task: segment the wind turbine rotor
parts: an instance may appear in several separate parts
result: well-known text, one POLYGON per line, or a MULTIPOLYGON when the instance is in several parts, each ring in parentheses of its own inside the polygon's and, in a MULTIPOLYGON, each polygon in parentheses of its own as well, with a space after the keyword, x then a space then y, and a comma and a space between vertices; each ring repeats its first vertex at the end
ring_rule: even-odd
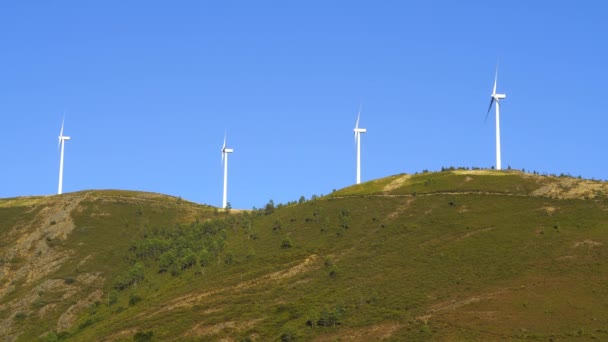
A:
POLYGON ((490 104, 489 104, 486 116, 484 120, 484 122, 486 121, 488 117, 493 104, 494 104, 495 101, 498 102, 499 96, 496 94, 497 84, 498 64, 495 72, 495 78, 494 82, 493 89, 491 96, 490 104))
POLYGON ((359 109, 358 116, 356 121, 356 125, 354 130, 354 134, 355 144, 358 138, 360 133, 359 131, 359 127, 360 115, 361 109, 359 109))
POLYGON ((58 140, 58 149, 60 148, 63 137, 64 125, 64 120, 62 120, 62 123, 59 137, 58 138, 59 142, 58 140))
POLYGON ((222 155, 222 165, 224 161, 224 157, 226 152, 226 132, 224 138, 224 139, 221 151, 222 155))

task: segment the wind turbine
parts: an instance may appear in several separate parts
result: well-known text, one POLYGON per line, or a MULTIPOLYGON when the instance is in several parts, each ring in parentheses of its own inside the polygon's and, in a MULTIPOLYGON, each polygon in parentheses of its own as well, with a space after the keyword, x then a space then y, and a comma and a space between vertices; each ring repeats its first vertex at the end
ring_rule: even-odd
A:
POLYGON ((66 140, 70 140, 70 136, 65 136, 63 135, 64 127, 64 120, 62 120, 62 124, 60 134, 58 138, 59 140, 59 144, 58 149, 59 147, 61 151, 60 154, 60 166, 59 177, 58 194, 62 194, 63 173, 64 151, 65 142, 66 140))
POLYGON ((486 116, 485 120, 487 120, 489 114, 493 104, 495 103, 496 113, 496 170, 501 170, 501 158, 500 135, 500 100, 505 99, 507 94, 496 94, 497 82, 497 78, 498 66, 496 69, 495 80, 492 94, 491 95, 491 99, 486 116))
POLYGON ((360 116, 361 109, 359 109, 358 117, 356 123, 356 125, 354 129, 354 133, 355 141, 357 145, 357 173, 356 184, 360 184, 361 180, 360 169, 360 145, 361 135, 362 133, 366 133, 366 129, 364 128, 359 128, 359 124, 360 116))
POLYGON ((226 136, 225 134, 224 141, 221 152, 222 152, 222 162, 224 165, 224 173, 223 194, 223 204, 222 208, 226 209, 227 205, 227 186, 228 164, 228 155, 229 153, 233 153, 233 149, 229 148, 226 148, 226 136))

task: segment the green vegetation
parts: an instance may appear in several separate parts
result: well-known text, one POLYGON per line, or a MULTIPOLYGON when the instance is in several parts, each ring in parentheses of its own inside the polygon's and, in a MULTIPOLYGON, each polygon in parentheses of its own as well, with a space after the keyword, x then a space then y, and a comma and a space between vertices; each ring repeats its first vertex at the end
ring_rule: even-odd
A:
MULTIPOLYGON (((350 336, 360 336, 361 340, 569 340, 577 338, 603 340, 608 338, 608 288, 604 275, 608 270, 607 184, 566 177, 537 176, 516 171, 454 170, 449 168, 441 172, 394 176, 335 191, 331 195, 282 205, 271 201, 261 210, 228 213, 174 198, 150 194, 94 191, 34 200, 0 200, 2 256, 10 270, 0 302, 0 320, 7 320, 18 341, 58 340, 212 341, 224 337, 237 341, 269 341, 348 340, 350 336), (10 252, 19 237, 29 230, 40 229, 37 239, 49 247, 42 253, 62 262, 35 281, 18 277, 20 269, 43 266, 28 255, 10 252), (55 232, 65 228, 70 218, 74 227, 65 237, 55 232), (71 320, 67 311, 76 313, 71 320)), ((36 256, 36 247, 22 249, 36 256)))
POLYGON ((205 267, 218 258, 224 247, 226 238, 226 228, 229 220, 216 219, 211 221, 197 222, 186 225, 180 225, 171 230, 163 229, 155 229, 145 232, 143 239, 135 241, 129 249, 129 258, 134 262, 139 261, 156 263, 158 273, 169 272, 175 276, 186 270, 196 266, 205 267))

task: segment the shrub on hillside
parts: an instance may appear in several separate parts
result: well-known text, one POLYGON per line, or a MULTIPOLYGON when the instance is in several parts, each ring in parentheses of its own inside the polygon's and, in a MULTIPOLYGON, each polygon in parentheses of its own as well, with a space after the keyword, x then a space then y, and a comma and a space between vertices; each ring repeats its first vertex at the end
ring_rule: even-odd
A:
POLYGON ((273 213, 275 208, 274 201, 271 199, 266 205, 264 209, 264 214, 267 215, 271 214, 273 213))
POLYGON ((283 239, 281 244, 281 248, 285 249, 290 248, 292 247, 292 243, 290 239, 288 238, 284 238, 286 239, 283 239))
POLYGON ((152 341, 153 333, 153 331, 151 331, 143 332, 139 331, 133 336, 133 340, 136 342, 145 342, 152 341))
POLYGON ((136 305, 138 303, 144 299, 138 295, 132 293, 129 299, 129 305, 132 306, 136 305))
POLYGON ((144 265, 138 261, 133 267, 126 272, 119 276, 117 278, 114 283, 114 289, 122 290, 134 284, 143 279, 144 275, 144 265))

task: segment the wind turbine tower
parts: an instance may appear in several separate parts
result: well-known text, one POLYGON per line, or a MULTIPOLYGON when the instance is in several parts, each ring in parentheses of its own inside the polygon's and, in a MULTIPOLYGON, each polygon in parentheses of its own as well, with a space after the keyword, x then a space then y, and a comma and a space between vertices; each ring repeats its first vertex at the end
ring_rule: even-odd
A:
POLYGON ((359 128, 360 112, 362 110, 359 110, 358 116, 354 130, 354 133, 355 141, 357 145, 357 169, 356 184, 360 184, 361 180, 361 173, 360 148, 361 133, 366 133, 366 129, 364 128, 359 128))
POLYGON ((228 155, 229 153, 233 153, 233 149, 229 148, 226 147, 226 137, 225 135, 224 140, 224 141, 221 152, 222 152, 222 162, 224 165, 224 173, 223 194, 223 201, 222 208, 226 209, 227 205, 227 187, 228 165, 228 155))
POLYGON ((59 138, 59 146, 61 151, 60 152, 60 162, 59 179, 58 190, 58 194, 62 194, 63 174, 64 152, 65 141, 70 140, 70 136, 65 136, 63 135, 64 127, 64 121, 63 119, 59 138))
POLYGON ((497 77, 498 67, 497 67, 495 76, 495 80, 492 94, 491 95, 491 99, 485 119, 487 120, 489 114, 493 104, 495 103, 496 113, 496 170, 501 170, 501 157, 500 134, 500 100, 505 99, 507 94, 500 94, 496 93, 497 83, 497 77))

